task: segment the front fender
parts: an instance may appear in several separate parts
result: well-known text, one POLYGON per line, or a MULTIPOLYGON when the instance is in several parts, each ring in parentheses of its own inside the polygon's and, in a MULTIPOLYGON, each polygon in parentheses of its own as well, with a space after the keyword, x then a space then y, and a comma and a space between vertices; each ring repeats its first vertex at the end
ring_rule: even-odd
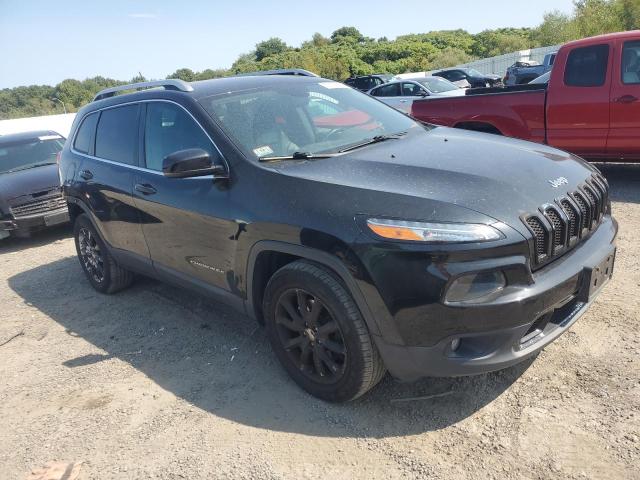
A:
POLYGON ((360 288, 356 279, 351 271, 354 266, 346 263, 344 258, 310 247, 278 241, 262 240, 254 244, 249 253, 246 269, 247 295, 247 312, 257 318, 257 306, 254 302, 255 295, 254 272, 257 260, 260 254, 268 251, 282 253, 308 260, 323 266, 337 275, 351 294, 366 322, 371 334, 379 336, 381 332, 371 308, 360 288))

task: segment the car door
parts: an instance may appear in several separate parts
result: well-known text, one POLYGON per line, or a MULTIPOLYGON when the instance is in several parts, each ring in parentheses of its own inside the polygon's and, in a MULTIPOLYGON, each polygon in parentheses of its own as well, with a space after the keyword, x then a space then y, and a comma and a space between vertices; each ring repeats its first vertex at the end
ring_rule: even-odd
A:
POLYGON ((605 43, 575 48, 564 55, 564 77, 561 71, 558 77, 553 74, 547 93, 546 119, 547 123, 547 142, 551 145, 588 158, 600 158, 605 154, 610 122, 610 87, 612 57, 609 44, 605 43))
POLYGON ((613 74, 610 97, 610 129, 607 144, 607 156, 631 160, 640 160, 640 144, 638 140, 640 136, 640 40, 620 40, 615 47, 613 74))
POLYGON ((191 178, 173 178, 164 176, 162 172, 162 161, 167 155, 190 148, 201 148, 209 153, 214 164, 224 164, 224 159, 209 136, 185 107, 169 101, 152 101, 145 104, 142 112, 143 122, 141 145, 141 166, 136 175, 133 191, 135 202, 142 214, 142 227, 154 267, 159 274, 189 281, 200 282, 226 290, 233 288, 227 281, 227 276, 232 270, 234 239, 238 228, 236 222, 228 218, 229 212, 227 183, 215 180, 211 175, 191 178))
POLYGON ((140 108, 138 104, 121 105, 88 114, 83 120, 73 140, 71 151, 79 161, 73 187, 80 193, 80 197, 88 207, 102 238, 115 250, 113 254, 126 253, 132 254, 144 262, 150 259, 138 219, 138 212, 132 197, 132 189, 138 153, 139 112, 140 108))
POLYGON ((412 105, 414 100, 419 99, 425 98, 428 96, 428 92, 423 87, 418 84, 414 82, 403 82, 401 85, 401 95, 398 99, 399 104, 398 109, 406 113, 410 113, 412 105))
POLYGON ((400 82, 395 82, 382 85, 378 87, 372 91, 372 95, 379 99, 381 101, 395 108, 400 109, 401 105, 400 101, 401 91, 400 82))

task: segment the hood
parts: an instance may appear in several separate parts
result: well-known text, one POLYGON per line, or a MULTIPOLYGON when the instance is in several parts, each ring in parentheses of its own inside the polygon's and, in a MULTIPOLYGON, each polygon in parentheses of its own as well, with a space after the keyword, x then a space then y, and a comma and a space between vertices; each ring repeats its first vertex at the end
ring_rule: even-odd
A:
POLYGON ((57 164, 53 164, 7 173, 0 174, 0 200, 9 201, 18 197, 51 189, 60 186, 60 183, 57 164))
MULTIPOLYGON (((369 191, 372 196, 380 191, 427 200, 434 200, 466 208, 503 222, 529 237, 528 231, 520 219, 522 214, 535 212, 540 206, 575 188, 596 170, 573 155, 542 145, 494 135, 440 127, 428 131, 419 129, 398 140, 391 140, 368 146, 342 156, 309 162, 280 164, 281 173, 318 181, 354 187, 369 191), (550 181, 565 177, 569 183, 555 189, 550 181)), ((376 203, 381 212, 356 212, 371 214, 384 214, 385 200, 383 195, 376 203)), ((450 218, 438 218, 442 221, 456 221, 450 218)), ((416 221, 422 218, 409 218, 416 221)))

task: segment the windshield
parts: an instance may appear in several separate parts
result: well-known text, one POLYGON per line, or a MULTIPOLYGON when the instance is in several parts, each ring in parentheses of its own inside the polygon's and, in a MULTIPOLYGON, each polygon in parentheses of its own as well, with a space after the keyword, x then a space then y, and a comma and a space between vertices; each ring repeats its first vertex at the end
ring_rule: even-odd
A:
POLYGON ((468 69, 466 71, 470 76, 475 77, 484 77, 484 74, 480 73, 479 71, 472 68, 468 69))
POLYGON ((310 82, 302 81, 281 83, 276 82, 263 87, 215 95, 201 99, 203 107, 243 149, 259 158, 265 158, 292 155, 297 152, 304 152, 311 155, 335 153, 374 138, 397 134, 419 126, 415 121, 378 101, 343 84, 331 81, 310 82))
POLYGON ((416 79, 416 81, 424 86, 432 93, 440 93, 448 91, 460 89, 456 85, 442 78, 438 77, 428 77, 423 79, 416 79))
POLYGON ((56 155, 63 148, 64 140, 61 136, 42 136, 44 137, 31 138, 21 141, 0 145, 0 173, 5 173, 50 164, 56 164, 56 155))

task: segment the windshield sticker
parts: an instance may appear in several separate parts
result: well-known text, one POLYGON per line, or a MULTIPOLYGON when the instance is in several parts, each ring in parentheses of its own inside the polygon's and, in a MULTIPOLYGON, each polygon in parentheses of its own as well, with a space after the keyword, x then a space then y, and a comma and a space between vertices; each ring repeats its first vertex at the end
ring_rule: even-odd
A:
POLYGON ((253 149, 254 154, 259 157, 263 157, 272 154, 273 152, 272 148, 269 146, 262 146, 257 148, 253 149))
POLYGON ((330 81, 328 82, 320 82, 319 85, 325 87, 323 88, 331 89, 352 88, 347 85, 337 82, 330 81))
POLYGON ((46 135, 44 136, 40 136, 39 135, 38 140, 42 141, 51 140, 61 139, 63 138, 59 135, 46 135))

